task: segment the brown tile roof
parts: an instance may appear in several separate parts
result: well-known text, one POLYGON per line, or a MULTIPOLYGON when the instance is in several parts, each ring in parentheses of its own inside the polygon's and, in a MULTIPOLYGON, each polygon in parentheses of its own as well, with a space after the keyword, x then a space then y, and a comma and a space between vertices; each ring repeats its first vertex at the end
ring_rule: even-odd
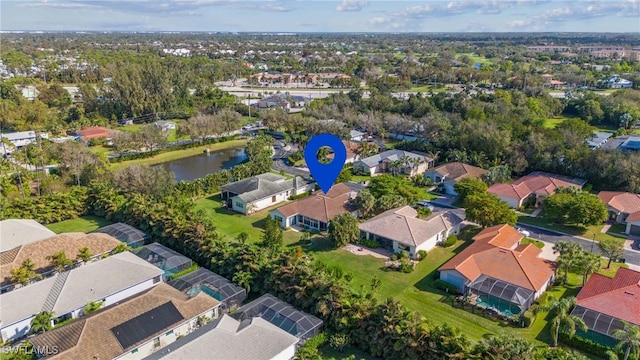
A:
POLYGON ((219 305, 218 301, 203 293, 191 297, 165 283, 160 283, 152 289, 90 315, 56 329, 37 336, 31 340, 34 345, 51 349, 55 346, 61 347, 59 353, 49 357, 64 359, 112 359, 137 347, 141 344, 177 326, 183 322, 173 324, 155 334, 137 342, 124 350, 112 332, 112 328, 149 311, 170 302, 176 307, 184 319, 191 319, 219 305))
MULTIPOLYGON (((13 257, 3 254, 0 265, 0 280, 2 285, 8 284, 11 270, 21 265, 24 260, 29 259, 35 264, 35 269, 40 272, 45 271, 50 267, 50 261, 46 258, 59 251, 64 251, 69 259, 75 259, 79 249, 84 247, 88 247, 92 255, 99 255, 110 251, 121 242, 109 235, 101 233, 94 233, 88 234, 77 232, 75 233, 64 233, 42 240, 17 247, 17 251, 13 257)), ((13 254, 14 250, 6 252, 13 254)))
POLYGON ((445 176, 449 179, 457 181, 468 177, 477 178, 484 174, 488 174, 488 171, 478 167, 459 162, 452 162, 437 167, 433 170, 444 176, 445 176))
POLYGON ((620 212, 631 214, 638 212, 640 212, 640 194, 636 194, 627 192, 607 191, 601 191, 598 195, 602 202, 620 212))
POLYGON ((437 212, 426 218, 422 219, 417 218, 418 212, 410 206, 405 206, 386 211, 367 221, 359 225, 360 230, 370 233, 411 246, 418 246, 431 238, 441 232, 452 228, 460 224, 464 219, 462 215, 450 210, 442 212, 437 212))
MULTIPOLYGON (((355 159, 356 157, 356 152, 359 146, 357 142, 354 142, 346 140, 342 140, 342 142, 345 146, 347 155, 346 159, 355 159)), ((334 155, 335 154, 331 153, 326 157, 329 159, 333 159, 334 155)))
POLYGON ((572 186, 581 188, 587 182, 581 179, 565 177, 563 176, 536 171, 515 181, 513 184, 507 184, 501 183, 495 184, 488 188, 488 192, 492 193, 498 196, 503 196, 521 200, 534 193, 548 195, 553 194, 558 187, 568 187, 572 186))
POLYGON ((82 140, 87 140, 91 139, 105 137, 103 138, 108 138, 112 136, 113 130, 103 127, 95 126, 97 127, 90 127, 80 130, 77 132, 80 136, 82 140))
POLYGON ((358 209, 349 203, 352 195, 353 191, 342 182, 333 186, 326 195, 320 191, 307 197, 295 201, 278 208, 275 210, 288 217, 298 214, 323 222, 327 222, 336 216, 343 213, 356 211, 358 209))
POLYGON ((638 325, 640 325, 640 272, 624 268, 619 268, 614 277, 610 278, 599 274, 593 274, 582 289, 577 296, 577 304, 585 308, 604 314, 638 325))
POLYGON ((512 227, 508 225, 499 225, 482 230, 473 238, 474 242, 453 258, 439 268, 439 270, 456 270, 472 282, 482 274, 517 286, 538 292, 553 275, 555 267, 553 263, 539 257, 541 250, 531 244, 518 245, 523 236, 512 227))
POLYGON ((639 220, 640 220, 640 211, 638 211, 636 212, 631 214, 627 217, 626 222, 635 222, 639 220))

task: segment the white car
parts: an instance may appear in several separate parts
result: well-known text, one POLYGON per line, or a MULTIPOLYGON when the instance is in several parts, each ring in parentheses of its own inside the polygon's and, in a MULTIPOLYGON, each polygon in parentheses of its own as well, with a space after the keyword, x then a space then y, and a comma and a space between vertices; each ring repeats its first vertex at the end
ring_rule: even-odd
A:
POLYGON ((416 203, 416 205, 421 206, 427 208, 432 211, 434 210, 434 209, 433 205, 428 202, 429 201, 424 200, 416 203))
POLYGON ((514 228, 520 233, 526 237, 531 237, 531 235, 529 231, 519 227, 514 228))

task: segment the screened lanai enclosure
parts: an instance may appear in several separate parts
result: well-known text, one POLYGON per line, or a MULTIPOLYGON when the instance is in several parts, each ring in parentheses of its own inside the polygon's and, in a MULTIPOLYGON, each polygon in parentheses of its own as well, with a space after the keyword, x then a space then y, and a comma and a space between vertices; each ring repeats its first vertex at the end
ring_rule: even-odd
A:
POLYGON ((613 345, 617 344, 612 335, 615 330, 624 328, 624 324, 618 319, 602 313, 577 305, 571 313, 573 315, 582 319, 590 330, 609 337, 609 341, 613 341, 613 345))
POLYGON ((223 312, 227 312, 240 306, 247 297, 246 290, 225 278, 209 270, 202 268, 196 270, 168 282, 168 284, 179 290, 184 292, 190 296, 194 296, 201 292, 206 293, 222 303, 221 307, 223 312))
POLYGON ((302 344, 312 337, 320 333, 322 329, 323 321, 314 316, 298 310, 289 304, 270 294, 265 294, 259 298, 243 306, 230 315, 235 319, 240 321, 255 317, 260 317, 266 320, 300 339, 298 345, 302 344))
POLYGON ((114 223, 98 229, 93 232, 104 233, 110 235, 122 242, 127 243, 130 247, 135 248, 144 245, 147 240, 149 240, 149 236, 145 233, 127 224, 123 223, 114 223))
POLYGON ((189 258, 181 254, 158 243, 152 243, 133 250, 134 253, 139 257, 156 266, 164 271, 163 277, 165 281, 169 280, 171 276, 179 272, 192 266, 192 260, 189 258))
POLYGON ((535 292, 485 275, 481 275, 468 286, 469 295, 477 295, 476 304, 480 307, 491 308, 498 311, 506 316, 519 315, 531 306, 535 299, 535 292))

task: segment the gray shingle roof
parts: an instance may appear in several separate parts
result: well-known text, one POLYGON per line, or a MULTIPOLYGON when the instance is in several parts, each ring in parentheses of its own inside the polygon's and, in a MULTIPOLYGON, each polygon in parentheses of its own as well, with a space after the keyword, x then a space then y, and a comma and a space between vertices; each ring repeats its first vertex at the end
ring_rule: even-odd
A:
POLYGON ((271 173, 266 173, 222 186, 221 190, 235 194, 246 203, 248 203, 275 195, 285 191, 299 188, 308 182, 300 177, 296 177, 292 179, 286 179, 279 175, 271 173))
POLYGON ((62 315, 84 306, 91 301, 98 301, 130 287, 163 274, 162 270, 148 263, 129 252, 124 252, 68 271, 26 286, 22 288, 0 295, 0 321, 3 327, 28 318, 44 310, 52 311, 57 315, 62 315))
POLYGON ((56 235, 55 233, 34 220, 28 219, 8 219, 6 220, 0 221, 0 253, 10 250, 19 246, 24 245, 48 238, 56 235))
POLYGON ((239 322, 226 314, 170 345, 154 353, 145 359, 149 360, 164 359, 168 360, 175 359, 198 359, 204 356, 209 359, 242 360, 248 359, 255 360, 270 360, 288 348, 297 343, 298 338, 280 329, 267 321, 257 317, 239 322))
POLYGON ((385 160, 394 161, 398 160, 405 156, 411 158, 418 158, 424 161, 425 157, 417 154, 406 151, 395 149, 391 149, 393 150, 388 150, 376 155, 359 160, 364 163, 370 167, 374 167, 381 163, 381 162, 385 160))

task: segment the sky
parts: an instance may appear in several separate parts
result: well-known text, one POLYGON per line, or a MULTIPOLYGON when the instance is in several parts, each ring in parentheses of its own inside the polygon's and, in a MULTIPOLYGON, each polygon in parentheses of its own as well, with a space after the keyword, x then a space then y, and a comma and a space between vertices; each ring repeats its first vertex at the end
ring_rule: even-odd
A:
POLYGON ((263 0, 257 1, 239 0, 0 0, 0 30, 85 31, 181 31, 266 32, 541 32, 640 32, 640 0, 457 0, 445 1, 423 0, 386 1, 376 0, 263 0))

